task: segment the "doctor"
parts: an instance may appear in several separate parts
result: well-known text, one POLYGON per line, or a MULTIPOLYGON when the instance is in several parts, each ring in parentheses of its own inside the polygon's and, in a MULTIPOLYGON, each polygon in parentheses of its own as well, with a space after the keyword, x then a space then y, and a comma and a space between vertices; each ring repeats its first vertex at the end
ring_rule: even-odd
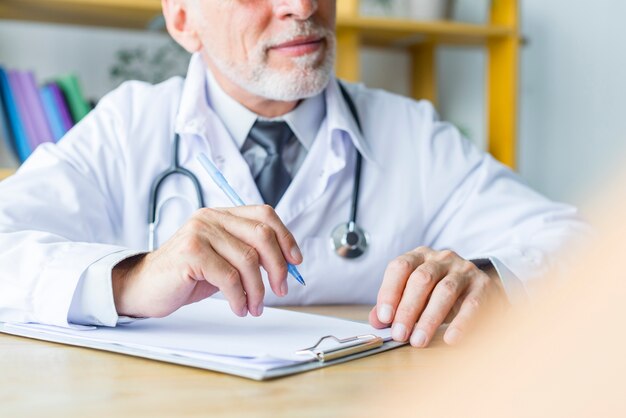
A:
POLYGON ((162 0, 168 33, 193 55, 186 79, 174 78, 156 86, 130 81, 102 99, 97 108, 58 144, 41 146, 13 177, 0 184, 0 320, 114 326, 127 317, 160 317, 221 291, 236 315, 261 315, 265 304, 374 303, 369 322, 376 327, 392 326, 393 338, 424 348, 446 318, 452 321, 443 339, 455 344, 467 333, 479 313, 492 301, 516 300, 532 292, 534 280, 557 263, 556 252, 586 229, 571 207, 554 203, 527 188, 513 173, 472 146, 453 126, 439 121, 431 105, 358 85, 341 85, 332 75, 335 48, 335 0, 162 0), (350 220, 356 182, 360 182, 356 224, 366 232, 368 244, 360 258, 348 259, 339 256, 329 243, 332 230, 350 220), (207 154, 249 206, 234 208, 197 162, 199 153, 207 154), (193 175, 169 175, 152 194, 153 183, 174 161, 193 175), (308 285, 303 287, 287 276, 286 262, 297 264, 308 285), (148 226, 149 212, 155 215, 155 232, 151 235, 148 226), (156 250, 148 251, 148 235, 153 237, 156 250), (358 176, 355 167, 360 157, 363 165, 358 176))

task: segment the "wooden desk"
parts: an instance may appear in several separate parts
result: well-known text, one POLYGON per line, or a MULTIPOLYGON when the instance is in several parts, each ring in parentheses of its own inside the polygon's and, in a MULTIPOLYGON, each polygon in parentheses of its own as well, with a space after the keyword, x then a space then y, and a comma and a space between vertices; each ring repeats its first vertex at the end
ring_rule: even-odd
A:
MULTIPOLYGON (((439 336, 429 349, 418 350, 406 346, 384 353, 339 365, 267 382, 257 382, 222 374, 99 351, 44 342, 0 334, 0 417, 38 416, 71 418, 76 417, 187 417, 191 416, 232 417, 336 417, 373 416, 372 409, 389 386, 401 384, 413 388, 415 397, 408 402, 418 402, 420 396, 428 396, 429 377, 439 372, 437 365, 454 357, 455 349, 446 347, 439 336)), ((370 307, 307 307, 299 310, 361 320, 366 320, 370 307)))

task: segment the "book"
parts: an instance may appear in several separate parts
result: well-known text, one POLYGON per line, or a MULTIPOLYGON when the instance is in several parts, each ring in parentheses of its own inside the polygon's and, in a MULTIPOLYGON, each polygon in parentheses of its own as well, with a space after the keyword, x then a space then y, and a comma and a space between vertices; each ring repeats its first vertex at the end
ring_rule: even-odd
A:
POLYGON ((33 141, 36 145, 32 150, 33 152, 37 146, 45 142, 49 142, 53 141, 53 135, 44 110, 37 83, 32 72, 20 72, 19 75, 21 78, 23 93, 25 96, 25 103, 27 104, 28 112, 35 134, 33 141))
POLYGON ((257 380, 265 380, 333 365, 395 348, 407 344, 391 340, 391 329, 376 329, 367 324, 330 317, 266 308, 262 316, 241 318, 232 313, 227 301, 210 298, 187 306, 164 318, 155 318, 140 320, 113 328, 75 326, 67 328, 34 324, 20 324, 0 323, 0 332, 44 340, 114 352, 238 375, 257 380))
POLYGON ((9 83, 17 105, 17 114, 23 125, 25 134, 26 141, 30 155, 37 145, 35 128, 30 113, 23 84, 19 71, 13 70, 9 70, 8 75, 9 83))
POLYGON ((17 152, 15 148, 13 136, 10 128, 8 116, 1 93, 0 96, 0 168, 15 168, 19 163, 17 152))
POLYGON ((78 81, 77 77, 73 75, 67 75, 57 79, 56 82, 61 89, 67 101, 70 112, 75 123, 77 123, 91 111, 91 107, 84 97, 78 81))
POLYGON ((39 95, 40 95, 44 110, 50 126, 54 141, 57 142, 64 136, 67 131, 64 124, 60 109, 57 105, 51 85, 45 85, 39 89, 39 95))
POLYGON ((61 89, 57 83, 52 82, 47 84, 52 95, 54 100, 56 109, 58 110, 61 117, 61 121, 66 132, 70 130, 74 126, 74 122, 71 115, 66 99, 61 89))
POLYGON ((0 91, 7 116, 12 137, 14 141, 14 145, 21 163, 29 156, 31 151, 28 144, 25 128, 19 114, 18 107, 13 90, 12 90, 7 71, 4 68, 0 67, 0 91))

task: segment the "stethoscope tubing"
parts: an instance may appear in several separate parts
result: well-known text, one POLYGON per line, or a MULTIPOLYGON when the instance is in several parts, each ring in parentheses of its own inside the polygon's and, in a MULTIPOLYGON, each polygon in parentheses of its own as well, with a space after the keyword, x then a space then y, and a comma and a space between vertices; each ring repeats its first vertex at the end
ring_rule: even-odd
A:
MULTIPOLYGON (((200 183, 197 177, 190 171, 182 167, 179 161, 180 137, 177 132, 174 137, 171 163, 169 168, 162 173, 153 181, 150 191, 148 222, 149 231, 148 250, 153 252, 155 245, 155 239, 157 215, 157 206, 159 190, 162 184, 168 177, 178 174, 185 176, 192 182, 197 196, 198 205, 199 209, 205 206, 200 183)), ((362 155, 359 149, 355 147, 356 155, 353 190, 350 208, 350 215, 348 223, 339 225, 336 229, 344 228, 346 232, 342 232, 342 234, 355 233, 360 237, 360 246, 363 248, 348 248, 348 253, 357 254, 352 256, 346 256, 344 251, 339 248, 335 248, 338 255, 348 258, 355 258, 361 255, 367 247, 367 235, 356 223, 358 211, 358 203, 360 188, 362 165, 362 155)), ((355 104, 343 85, 339 82, 339 87, 342 95, 350 110, 360 132, 363 135, 362 127, 355 104)), ((336 241, 341 242, 346 241, 347 235, 336 241)))

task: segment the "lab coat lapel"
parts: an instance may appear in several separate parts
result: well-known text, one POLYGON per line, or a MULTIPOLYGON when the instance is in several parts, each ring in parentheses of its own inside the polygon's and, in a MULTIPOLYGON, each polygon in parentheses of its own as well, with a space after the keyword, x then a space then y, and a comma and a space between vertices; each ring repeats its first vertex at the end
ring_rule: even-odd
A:
MULTIPOLYGON (((276 208, 278 214, 286 225, 292 221, 324 194, 336 173, 346 168, 347 161, 354 152, 355 148, 359 150, 366 161, 375 163, 369 145, 365 140, 339 89, 338 80, 332 79, 325 91, 326 107, 326 117, 304 163, 276 208)), ((358 102, 353 92, 353 101, 358 102)))
POLYGON ((329 132, 329 126, 325 120, 303 164, 275 209, 282 221, 286 226, 314 202, 323 195, 332 176, 346 166, 346 150, 341 139, 341 131, 329 132))
POLYGON ((246 162, 221 120, 209 106, 206 95, 206 66, 199 55, 195 54, 192 58, 183 89, 176 126, 177 133, 181 134, 181 145, 180 158, 181 164, 187 167, 198 176, 204 191, 207 207, 228 207, 233 205, 206 173, 197 160, 198 152, 205 152, 244 201, 251 205, 264 203, 246 162))

